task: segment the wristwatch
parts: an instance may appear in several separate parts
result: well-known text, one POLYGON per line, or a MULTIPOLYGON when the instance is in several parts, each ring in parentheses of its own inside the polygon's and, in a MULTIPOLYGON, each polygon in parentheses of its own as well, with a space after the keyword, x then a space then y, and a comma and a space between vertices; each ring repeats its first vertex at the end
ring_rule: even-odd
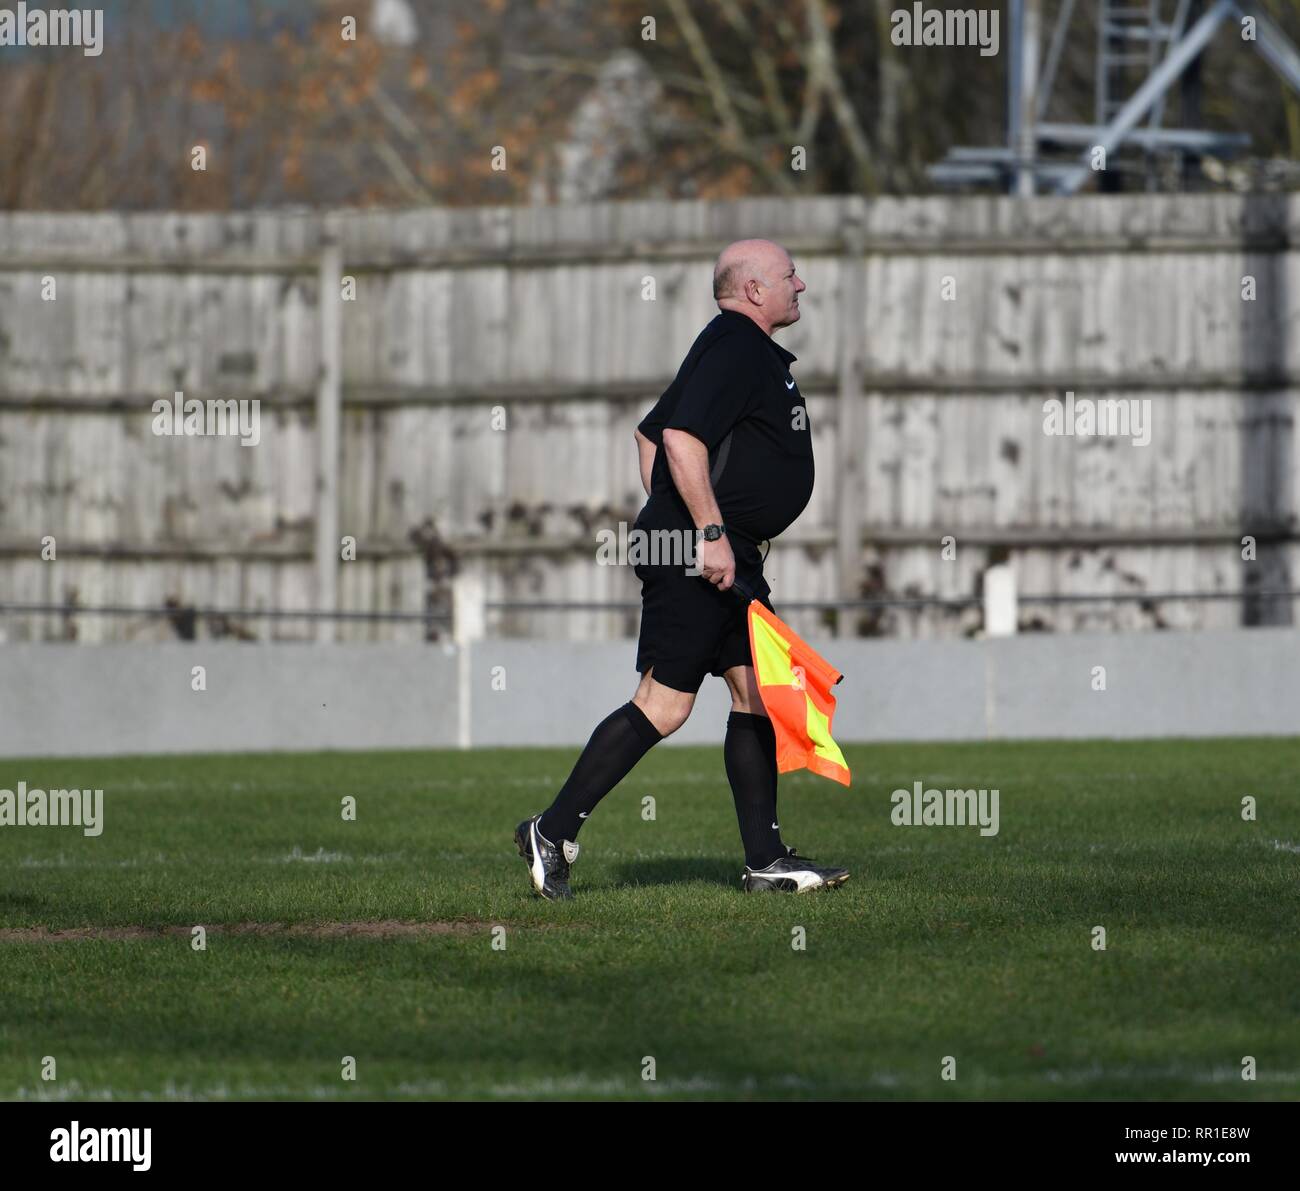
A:
POLYGON ((726 526, 719 524, 709 524, 702 528, 701 532, 705 541, 715 541, 722 537, 726 530, 726 526))

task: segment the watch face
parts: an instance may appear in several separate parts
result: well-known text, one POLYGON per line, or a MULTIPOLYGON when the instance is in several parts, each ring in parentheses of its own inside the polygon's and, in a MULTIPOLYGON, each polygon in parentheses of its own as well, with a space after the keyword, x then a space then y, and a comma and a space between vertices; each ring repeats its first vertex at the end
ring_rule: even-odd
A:
POLYGON ((708 541, 717 541, 722 535, 722 531, 720 526, 713 524, 705 527, 703 531, 704 539, 708 541))

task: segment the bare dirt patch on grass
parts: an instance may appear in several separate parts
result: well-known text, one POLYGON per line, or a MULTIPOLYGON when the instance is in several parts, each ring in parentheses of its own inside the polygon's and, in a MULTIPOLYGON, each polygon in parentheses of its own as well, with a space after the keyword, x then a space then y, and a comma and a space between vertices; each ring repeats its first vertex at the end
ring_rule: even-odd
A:
MULTIPOLYGON (((210 936, 244 936, 324 939, 353 938, 400 938, 471 934, 486 931, 499 924, 473 919, 418 921, 385 920, 350 922, 278 923, 245 922, 208 924, 199 922, 210 936)), ((183 925, 150 926, 131 925, 96 927, 92 926, 56 929, 42 927, 0 928, 0 944, 94 941, 123 941, 191 936, 195 926, 183 925)))

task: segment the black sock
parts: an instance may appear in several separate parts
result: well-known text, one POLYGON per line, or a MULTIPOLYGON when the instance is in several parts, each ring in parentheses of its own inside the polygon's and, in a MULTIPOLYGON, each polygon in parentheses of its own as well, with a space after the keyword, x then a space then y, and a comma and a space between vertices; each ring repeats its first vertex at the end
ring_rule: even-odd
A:
POLYGON ((552 842, 575 839, 585 817, 633 768, 646 752, 663 738, 639 707, 630 701, 613 712, 596 727, 566 782, 549 808, 544 813, 537 827, 543 837, 552 842))
POLYGON ((775 732, 767 716, 733 711, 729 716, 724 744, 724 763, 733 794, 747 865, 755 869, 764 868, 787 853, 781 841, 776 810, 777 802, 777 772, 775 732))

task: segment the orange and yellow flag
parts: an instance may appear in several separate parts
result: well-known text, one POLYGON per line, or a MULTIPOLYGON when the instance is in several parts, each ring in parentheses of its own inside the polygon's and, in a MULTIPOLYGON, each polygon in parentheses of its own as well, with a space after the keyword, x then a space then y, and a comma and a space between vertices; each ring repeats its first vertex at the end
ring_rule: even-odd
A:
POLYGON ((836 701, 830 689, 844 677, 756 598, 748 604, 748 626, 754 666, 762 700, 775 730, 779 773, 805 768, 849 787, 850 770, 831 733, 836 701))

